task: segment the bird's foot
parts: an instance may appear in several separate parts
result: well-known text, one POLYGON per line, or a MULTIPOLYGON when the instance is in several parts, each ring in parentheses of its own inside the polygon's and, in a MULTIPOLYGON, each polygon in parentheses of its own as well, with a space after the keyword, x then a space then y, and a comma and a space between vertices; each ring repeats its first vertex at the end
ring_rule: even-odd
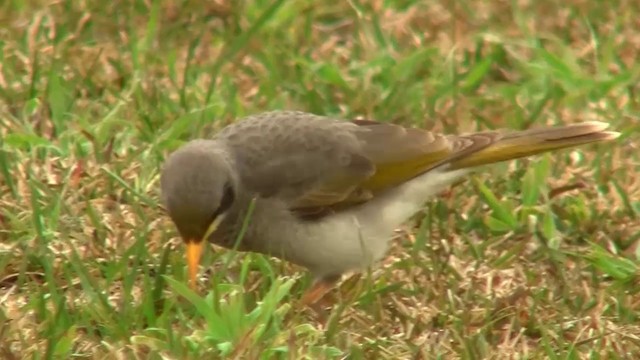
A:
POLYGON ((310 288, 305 291, 301 299, 301 303, 302 307, 312 311, 317 321, 324 326, 325 326, 328 319, 328 314, 327 309, 330 308, 333 303, 327 295, 335 286, 341 276, 328 276, 330 277, 319 278, 312 284, 310 288))
POLYGON ((318 302, 324 298, 326 294, 334 288, 341 276, 339 275, 333 275, 318 279, 312 284, 310 288, 306 290, 302 297, 301 302, 303 306, 312 306, 318 304, 318 302))
POLYGON ((331 280, 321 279, 312 284, 311 287, 304 292, 301 299, 302 305, 306 306, 310 306, 315 305, 321 300, 322 300, 327 293, 332 290, 336 283, 336 280, 331 280))

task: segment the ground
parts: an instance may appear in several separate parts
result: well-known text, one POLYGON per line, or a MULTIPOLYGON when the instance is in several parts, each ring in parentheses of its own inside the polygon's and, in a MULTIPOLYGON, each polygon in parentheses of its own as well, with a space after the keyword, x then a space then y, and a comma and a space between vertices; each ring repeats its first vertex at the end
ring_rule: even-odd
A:
POLYGON ((638 139, 640 128, 640 4, 636 1, 471 1, 374 0, 369 2, 265 1, 125 0, 106 2, 79 1, 7 0, 0 3, 0 211, 0 358, 193 359, 201 358, 274 359, 513 359, 631 359, 640 357, 640 154, 638 139), (159 202, 158 177, 165 156, 190 138, 205 137, 241 116, 273 109, 295 109, 344 118, 368 118, 452 133, 501 128, 521 129, 591 120, 605 121, 623 135, 615 141, 493 166, 443 192, 399 231, 386 260, 368 272, 347 277, 329 297, 335 304, 319 314, 299 307, 297 301, 310 280, 303 270, 268 257, 213 249, 203 259, 201 288, 197 294, 188 290, 182 244, 159 202))

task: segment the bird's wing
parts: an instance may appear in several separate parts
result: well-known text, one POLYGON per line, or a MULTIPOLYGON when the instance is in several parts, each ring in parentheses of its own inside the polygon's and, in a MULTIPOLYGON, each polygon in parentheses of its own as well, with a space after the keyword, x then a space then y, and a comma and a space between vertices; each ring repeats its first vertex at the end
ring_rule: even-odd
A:
POLYGON ((341 202, 350 197, 357 196, 357 186, 375 173, 375 166, 362 152, 361 142, 355 135, 359 127, 352 124, 299 112, 270 112, 246 118, 225 129, 218 135, 232 147, 239 175, 245 187, 265 197, 275 197, 285 202, 293 209, 329 206, 341 202))
POLYGON ((376 170, 375 174, 363 182, 360 186, 373 194, 401 184, 442 164, 449 163, 485 148, 492 144, 502 136, 498 131, 482 132, 461 136, 445 135, 414 128, 408 128, 397 125, 372 121, 352 121, 368 131, 358 132, 357 138, 363 142, 363 154, 374 163, 376 170))
POLYGON ((488 145, 493 141, 492 133, 470 137, 449 137, 425 131, 390 124, 367 121, 343 122, 299 112, 278 112, 263 114, 246 119, 229 128, 220 135, 234 147, 241 177, 245 185, 263 196, 277 197, 286 202, 292 210, 302 216, 317 216, 369 200, 379 192, 402 183, 436 166, 457 156, 488 145))
POLYGON ((586 122, 547 128, 508 132, 503 130, 480 132, 462 135, 444 135, 413 128, 408 128, 396 125, 371 121, 353 121, 359 128, 354 133, 361 147, 358 155, 370 161, 375 170, 371 175, 357 182, 350 182, 348 188, 337 188, 347 191, 348 195, 330 204, 316 202, 315 199, 329 190, 334 190, 332 182, 322 182, 298 198, 294 208, 299 214, 325 214, 329 210, 335 211, 372 198, 381 192, 399 185, 438 166, 445 164, 451 169, 475 168, 480 166, 537 154, 544 152, 596 142, 615 139, 620 133, 606 131, 608 124, 600 122, 586 122))
POLYGON ((452 169, 471 168, 549 151, 617 138, 620 133, 605 131, 609 124, 598 122, 585 122, 556 127, 509 132, 491 131, 460 135, 444 135, 418 129, 371 121, 357 121, 347 122, 300 112, 271 112, 251 117, 224 130, 220 135, 234 150, 241 179, 246 186, 263 196, 279 198, 287 204, 291 210, 302 216, 318 216, 369 200, 381 192, 403 183, 444 163, 452 169))

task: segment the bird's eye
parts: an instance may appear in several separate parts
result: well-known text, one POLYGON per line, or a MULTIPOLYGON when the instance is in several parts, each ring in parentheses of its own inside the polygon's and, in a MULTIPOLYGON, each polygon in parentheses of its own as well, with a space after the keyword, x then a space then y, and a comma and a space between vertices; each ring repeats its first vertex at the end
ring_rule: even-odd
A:
POLYGON ((233 203, 235 199, 235 194, 233 188, 230 183, 226 183, 223 189, 223 194, 221 199, 220 204, 216 212, 218 215, 225 212, 226 211, 230 208, 233 203))
POLYGON ((219 206, 213 213, 210 219, 209 224, 213 223, 218 217, 230 208, 233 203, 235 199, 235 194, 233 188, 229 182, 223 186, 223 191, 219 206))

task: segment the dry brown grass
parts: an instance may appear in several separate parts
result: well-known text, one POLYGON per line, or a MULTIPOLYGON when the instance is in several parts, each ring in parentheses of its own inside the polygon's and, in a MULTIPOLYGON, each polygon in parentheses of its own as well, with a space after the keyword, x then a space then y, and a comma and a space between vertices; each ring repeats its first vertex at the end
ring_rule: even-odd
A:
POLYGON ((640 353, 639 296, 640 188, 638 148, 639 8, 635 2, 481 2, 346 2, 333 6, 310 2, 285 2, 261 22, 265 4, 166 0, 100 3, 64 1, 4 2, 0 11, 0 68, 0 358, 212 358, 357 358, 382 359, 479 358, 636 358, 640 353), (161 274, 183 281, 184 264, 175 230, 158 205, 157 179, 163 156, 186 139, 208 133, 245 114, 275 108, 294 108, 336 116, 387 119, 443 131, 466 131, 498 127, 519 128, 592 119, 606 121, 623 134, 618 142, 501 166, 441 195, 399 233, 387 259, 370 273, 349 278, 330 296, 337 302, 322 319, 294 305, 307 280, 294 266, 256 255, 237 256, 223 272, 228 251, 206 255, 206 289, 217 288, 218 304, 241 304, 223 311, 198 308, 176 284, 163 282, 161 274), (477 189, 484 182, 519 223, 508 231, 491 226, 495 214, 477 189), (268 312, 259 301, 271 299, 276 277, 299 280, 263 322, 251 323, 249 312, 268 312), (535 185, 544 193, 531 205, 522 205, 522 194, 535 185), (527 183, 527 177, 548 164, 551 175, 541 183, 527 183), (206 323, 214 313, 229 323, 206 323), (218 326, 232 333, 222 337, 218 326))

